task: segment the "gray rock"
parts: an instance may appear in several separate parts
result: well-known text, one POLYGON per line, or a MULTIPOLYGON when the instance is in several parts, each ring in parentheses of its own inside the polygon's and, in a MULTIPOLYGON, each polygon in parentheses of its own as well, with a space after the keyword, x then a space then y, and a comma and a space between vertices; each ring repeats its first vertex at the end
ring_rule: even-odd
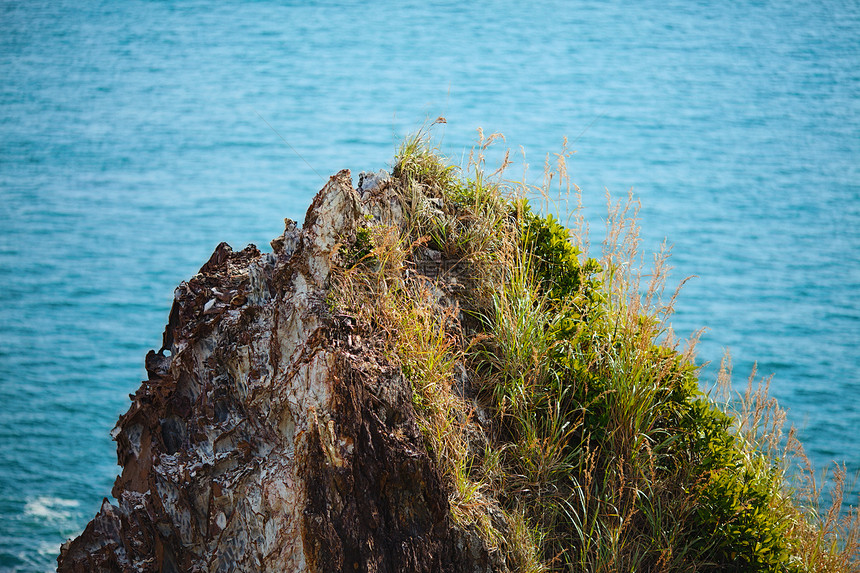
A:
MULTIPOLYGON (((116 506, 107 501, 79 537, 62 545, 58 571, 363 571, 386 572, 489 571, 503 568, 503 560, 490 554, 474 531, 457 529, 449 516, 448 493, 420 435, 411 399, 411 388, 398 369, 351 331, 351 322, 330 315, 324 302, 339 248, 355 238, 357 227, 370 219, 400 224, 403 212, 388 185, 388 174, 361 174, 357 193, 346 170, 333 176, 313 200, 301 231, 288 219, 283 234, 272 242, 274 255, 261 254, 253 245, 237 253, 223 242, 197 275, 177 288, 161 351, 147 355, 147 376, 113 431, 122 472, 112 490, 116 506)), ((435 251, 428 256, 439 266, 435 251)))

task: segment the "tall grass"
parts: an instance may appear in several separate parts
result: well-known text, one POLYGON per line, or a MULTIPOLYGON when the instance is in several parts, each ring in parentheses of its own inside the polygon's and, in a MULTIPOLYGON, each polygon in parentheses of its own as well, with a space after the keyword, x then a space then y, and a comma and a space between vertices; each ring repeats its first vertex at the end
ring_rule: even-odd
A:
POLYGON ((509 156, 493 175, 484 172, 484 152, 499 136, 481 137, 462 171, 444 160, 422 131, 401 145, 393 170, 394 190, 405 216, 399 227, 369 222, 363 232, 369 246, 337 275, 332 300, 341 312, 351 313, 389 359, 397 361, 413 389, 413 401, 427 445, 449 485, 452 521, 478 531, 490 549, 501 553, 512 570, 523 571, 849 571, 857 568, 860 521, 856 508, 845 514, 839 512, 844 471, 834 471, 831 506, 821 510, 821 489, 792 431, 784 433, 785 414, 767 394, 769 381, 751 377, 747 394, 729 399, 730 368, 727 360, 720 374, 723 401, 719 403, 699 390, 695 352, 696 334, 682 346, 668 325, 680 287, 667 289, 669 252, 664 247, 645 270, 638 235, 638 205, 633 198, 609 204, 606 236, 599 261, 588 257, 587 227, 576 208, 581 202, 566 170, 566 149, 547 162, 541 187, 503 179, 509 156), (456 276, 423 277, 412 269, 429 250, 456 264, 456 276), (532 208, 565 209, 574 201, 570 227, 532 208), (470 288, 449 292, 465 281, 470 288))

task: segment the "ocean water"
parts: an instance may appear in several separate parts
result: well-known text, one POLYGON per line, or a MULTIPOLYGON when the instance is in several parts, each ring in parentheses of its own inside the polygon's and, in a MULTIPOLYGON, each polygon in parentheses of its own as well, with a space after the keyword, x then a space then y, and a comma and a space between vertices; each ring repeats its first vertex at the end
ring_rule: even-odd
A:
MULTIPOLYGON (((571 139, 570 176, 580 185, 597 246, 606 189, 621 198, 632 188, 641 201, 644 248, 653 250, 664 237, 673 247, 674 279, 695 275, 681 293, 673 323, 680 335, 706 327, 698 358, 715 364, 729 347, 739 385, 757 360, 759 372, 774 376, 771 391, 787 409, 817 467, 843 461, 852 476, 860 470, 860 8, 856 2, 516 2, 474 3, 452 2, 127 2, 0 0, 0 464, 0 571, 37 571, 53 569, 60 542, 80 532, 110 490, 118 469, 109 432, 142 378, 144 353, 158 345, 176 284, 194 274, 219 242, 264 247, 283 230, 283 217, 300 219, 323 178, 345 167, 357 172, 388 167, 399 139, 441 114, 448 121, 435 130, 444 151, 459 160, 475 140, 476 128, 504 133, 513 151, 522 149, 536 181, 547 153, 559 151, 564 135, 571 139), (260 115, 289 142, 286 146, 260 115)), ((704 370, 704 383, 713 381, 714 367, 704 370)))

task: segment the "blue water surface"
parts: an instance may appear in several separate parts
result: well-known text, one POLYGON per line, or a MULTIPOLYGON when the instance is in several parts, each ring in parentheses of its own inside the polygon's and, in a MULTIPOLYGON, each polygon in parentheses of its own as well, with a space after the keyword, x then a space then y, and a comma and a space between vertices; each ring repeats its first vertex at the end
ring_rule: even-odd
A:
POLYGON ((673 245, 674 279, 695 275, 679 299, 673 326, 684 336, 705 326, 699 360, 716 364, 730 347, 740 385, 756 360, 761 374, 774 374, 772 391, 787 409, 817 467, 843 461, 851 475, 860 469, 860 24, 857 2, 449 2, 125 2, 0 0, 0 461, 0 571, 36 571, 53 569, 61 541, 78 534, 108 494, 118 470, 109 432, 142 378, 144 353, 159 344, 175 285, 194 274, 219 242, 266 247, 283 230, 283 217, 300 219, 323 178, 345 167, 357 172, 389 167, 398 139, 441 114, 448 120, 436 130, 444 150, 458 161, 474 141, 477 127, 504 133, 515 152, 522 145, 536 181, 547 153, 559 151, 564 135, 573 140, 570 174, 583 190, 587 216, 598 236, 606 189, 623 197, 631 187, 642 201, 643 244, 652 251, 664 237, 673 245), (302 160, 259 117, 274 125, 302 160))

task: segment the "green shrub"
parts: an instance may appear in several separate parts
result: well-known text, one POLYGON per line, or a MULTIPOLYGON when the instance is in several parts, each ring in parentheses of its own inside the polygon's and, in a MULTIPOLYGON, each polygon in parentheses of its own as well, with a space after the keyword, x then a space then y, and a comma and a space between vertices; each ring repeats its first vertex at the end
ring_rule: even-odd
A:
POLYGON ((532 212, 528 204, 523 201, 516 205, 520 218, 520 233, 524 250, 529 254, 534 266, 535 275, 542 289, 552 301, 566 301, 571 297, 580 297, 588 300, 589 305, 582 310, 584 315, 601 300, 600 283, 595 277, 601 270, 598 262, 593 257, 580 262, 581 253, 570 241, 569 230, 560 224, 551 214, 542 217, 532 212))
POLYGON ((771 472, 751 470, 743 467, 736 468, 728 467, 711 472, 705 484, 698 493, 694 527, 699 530, 710 534, 710 539, 700 541, 706 550, 707 558, 718 564, 718 570, 743 572, 750 571, 783 571, 789 560, 788 547, 785 536, 788 524, 779 521, 779 514, 772 510, 771 505, 775 495, 774 476, 771 472))
POLYGON ((342 259, 341 264, 347 268, 354 268, 358 263, 368 262, 372 257, 373 243, 370 229, 365 226, 358 229, 356 233, 356 239, 352 244, 341 248, 340 253, 342 259))

